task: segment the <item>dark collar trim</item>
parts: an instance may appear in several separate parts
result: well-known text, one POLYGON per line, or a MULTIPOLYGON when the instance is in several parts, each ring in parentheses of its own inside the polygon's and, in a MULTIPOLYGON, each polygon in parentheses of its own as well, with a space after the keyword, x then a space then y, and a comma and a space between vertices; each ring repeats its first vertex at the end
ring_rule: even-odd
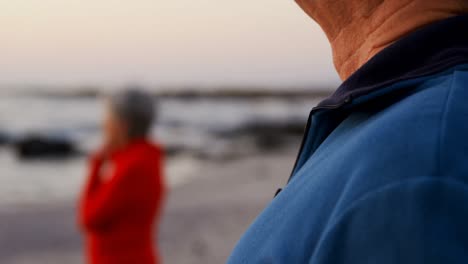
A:
POLYGON ((350 77, 338 88, 334 94, 320 103, 314 110, 338 108, 350 102, 355 98, 365 95, 379 89, 401 81, 412 79, 434 74, 456 66, 461 64, 468 63, 468 35, 466 31, 468 28, 468 15, 464 15, 451 18, 437 22, 422 28, 388 47, 378 54, 363 66, 350 77))

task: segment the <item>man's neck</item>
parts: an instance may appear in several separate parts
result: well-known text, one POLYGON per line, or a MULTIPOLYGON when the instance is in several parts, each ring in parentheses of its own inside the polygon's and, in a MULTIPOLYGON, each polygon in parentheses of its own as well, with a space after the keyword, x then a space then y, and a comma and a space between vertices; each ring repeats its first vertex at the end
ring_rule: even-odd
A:
POLYGON ((345 2, 356 2, 354 1, 339 1, 342 5, 338 8, 329 10, 341 11, 346 10, 348 14, 324 14, 321 16, 313 16, 326 32, 332 46, 335 66, 341 78, 345 80, 375 55, 404 36, 425 25, 457 15, 462 13, 459 2, 448 0, 441 1, 419 0, 386 1, 380 0, 372 0, 373 4, 357 4, 346 6, 345 2))

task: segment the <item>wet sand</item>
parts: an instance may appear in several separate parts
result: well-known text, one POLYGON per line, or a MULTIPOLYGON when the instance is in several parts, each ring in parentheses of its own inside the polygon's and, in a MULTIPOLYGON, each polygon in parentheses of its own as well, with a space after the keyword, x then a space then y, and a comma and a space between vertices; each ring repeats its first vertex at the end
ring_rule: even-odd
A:
MULTIPOLYGON (((199 264, 224 263, 241 235, 260 212, 272 199, 275 191, 285 183, 293 165, 297 149, 293 148, 274 154, 249 156, 233 161, 214 162, 206 161, 189 173, 193 174, 191 180, 173 189, 167 203, 159 239, 164 263, 185 264, 199 264)), ((75 225, 75 201, 57 202, 39 206, 23 205, 7 208, 0 208, 0 264, 78 264, 83 262, 81 237, 75 225)))

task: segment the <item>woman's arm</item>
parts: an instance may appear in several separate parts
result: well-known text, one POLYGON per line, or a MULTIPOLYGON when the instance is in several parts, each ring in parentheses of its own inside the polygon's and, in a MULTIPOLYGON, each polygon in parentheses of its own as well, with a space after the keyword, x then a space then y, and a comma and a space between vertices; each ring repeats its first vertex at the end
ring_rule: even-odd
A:
POLYGON ((151 172, 146 169, 143 165, 134 165, 129 167, 117 169, 111 173, 109 181, 103 183, 96 189, 91 188, 83 203, 82 210, 83 223, 86 228, 91 229, 101 229, 107 227, 113 222, 120 217, 129 213, 139 207, 149 199, 148 194, 151 194, 151 189, 153 186, 149 180, 151 177, 151 172))
POLYGON ((89 162, 89 175, 87 179, 87 181, 84 188, 83 198, 86 198, 98 188, 102 181, 100 176, 102 167, 105 162, 105 160, 101 154, 97 154, 92 157, 91 158, 89 162))
POLYGON ((78 208, 79 206, 79 212, 78 219, 80 226, 86 227, 85 210, 86 205, 88 202, 89 198, 99 187, 102 182, 100 177, 101 169, 105 161, 103 157, 100 153, 97 153, 89 158, 89 174, 87 178, 80 198, 78 208))

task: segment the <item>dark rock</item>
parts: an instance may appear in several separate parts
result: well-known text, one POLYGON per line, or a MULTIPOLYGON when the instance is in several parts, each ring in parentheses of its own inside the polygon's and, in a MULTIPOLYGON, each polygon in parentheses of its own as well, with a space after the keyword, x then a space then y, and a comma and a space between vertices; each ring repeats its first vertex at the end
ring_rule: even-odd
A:
POLYGON ((13 148, 14 148, 18 157, 23 159, 46 158, 63 158, 72 156, 78 154, 77 150, 74 143, 72 141, 65 138, 56 138, 38 135, 30 135, 18 140, 13 144, 13 148))
POLYGON ((287 145, 291 142, 291 139, 297 138, 302 136, 304 132, 305 124, 304 120, 298 120, 292 119, 284 121, 268 120, 260 120, 248 123, 237 129, 226 131, 221 131, 217 134, 219 137, 231 140, 242 137, 250 137, 258 148, 259 150, 266 151, 273 151, 281 148, 287 145))
POLYGON ((164 154, 170 157, 176 156, 182 154, 186 152, 186 148, 184 146, 174 145, 166 145, 168 146, 164 146, 164 154))
POLYGON ((270 122, 266 121, 260 122, 255 122, 250 124, 245 128, 250 132, 255 135, 266 135, 266 136, 274 134, 279 135, 302 135, 304 131, 305 126, 305 122, 301 120, 290 120, 283 122, 270 122))
POLYGON ((286 140, 286 136, 281 134, 282 133, 276 133, 275 132, 268 134, 258 135, 254 137, 256 145, 260 150, 267 151, 273 151, 277 149, 279 149, 285 146, 288 141, 286 140))
POLYGON ((11 139, 6 133, 0 132, 0 146, 3 145, 5 145, 9 143, 11 139))
POLYGON ((236 129, 232 129, 224 131, 218 131, 216 134, 221 137, 226 138, 230 138, 244 136, 248 136, 261 137, 266 136, 271 137, 282 136, 286 135, 293 136, 302 136, 304 132, 305 125, 305 121, 301 120, 292 119, 290 120, 281 121, 273 120, 259 120, 253 121, 243 125, 236 129))

